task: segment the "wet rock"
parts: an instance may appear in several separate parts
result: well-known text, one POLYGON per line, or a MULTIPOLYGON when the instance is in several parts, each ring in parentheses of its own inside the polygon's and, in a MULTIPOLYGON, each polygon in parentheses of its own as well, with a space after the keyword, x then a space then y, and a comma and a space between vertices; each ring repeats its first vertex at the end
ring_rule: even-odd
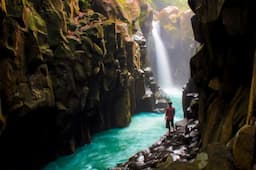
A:
MULTIPOLYGON (((137 153, 128 160, 129 161, 119 165, 115 168, 112 169, 121 168, 129 168, 131 169, 136 168, 153 169, 158 169, 162 170, 167 169, 171 167, 176 168, 180 168, 184 167, 189 168, 195 167, 195 165, 187 163, 180 164, 176 162, 182 161, 186 161, 194 159, 199 150, 199 138, 193 142, 190 140, 185 140, 184 133, 185 126, 192 126, 199 121, 193 120, 183 120, 176 123, 180 126, 177 126, 177 130, 171 133, 170 136, 163 136, 160 140, 155 143, 148 149, 137 153)), ((188 134, 196 130, 199 131, 196 127, 200 127, 195 125, 195 128, 190 128, 188 134)))
POLYGON ((167 155, 165 159, 164 157, 164 160, 157 165, 156 168, 153 169, 163 170, 169 168, 173 162, 173 159, 171 155, 167 155))
POLYGON ((133 39, 142 47, 145 47, 146 45, 146 40, 142 32, 138 31, 133 35, 133 39))
POLYGON ((154 110, 155 104, 155 100, 153 96, 152 95, 150 96, 144 96, 143 95, 142 100, 139 101, 139 106, 137 111, 143 111, 152 112, 154 110))
MULTIPOLYGON (((191 112, 192 111, 190 107, 192 100, 198 98, 198 90, 193 79, 189 79, 189 80, 183 88, 182 95, 182 106, 184 114, 184 118, 192 119, 193 118, 197 119, 199 118, 195 116, 197 115, 190 116, 191 112)), ((197 112, 196 110, 195 112, 197 112)))

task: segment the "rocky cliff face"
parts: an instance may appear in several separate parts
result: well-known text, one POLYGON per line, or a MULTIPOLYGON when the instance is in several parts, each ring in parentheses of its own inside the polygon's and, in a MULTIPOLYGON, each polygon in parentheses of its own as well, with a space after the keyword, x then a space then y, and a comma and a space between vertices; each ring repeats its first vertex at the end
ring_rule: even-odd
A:
MULTIPOLYGON (((169 57, 169 64, 172 77, 172 81, 173 85, 177 87, 181 87, 185 85, 190 76, 189 63, 191 57, 194 53, 197 44, 193 37, 193 31, 192 31, 190 19, 193 14, 192 10, 186 9, 188 10, 181 9, 176 6, 168 6, 159 11, 155 11, 154 15, 155 19, 159 21, 160 25, 160 36, 163 41, 169 57)), ((149 46, 149 51, 150 63, 153 69, 157 71, 157 64, 156 66, 157 60, 156 51, 153 37, 150 37, 149 46)))
POLYGON ((195 40, 201 44, 196 53, 190 60, 191 74, 190 82, 185 90, 187 92, 199 92, 198 110, 198 114, 200 122, 201 143, 202 147, 193 162, 185 162, 164 163, 163 167, 155 168, 161 170, 174 169, 193 170, 197 169, 210 170, 250 170, 255 169, 256 165, 255 148, 256 144, 255 137, 255 107, 256 95, 255 91, 256 59, 256 24, 255 20, 256 14, 256 2, 251 0, 242 1, 238 0, 233 1, 229 0, 188 0, 190 7, 195 14, 191 19, 195 40))
MULTIPOLYGON (((256 37, 255 12, 256 5, 254 1, 247 0, 245 1, 237 1, 221 0, 217 1, 207 0, 203 1, 199 0, 189 0, 189 5, 196 15, 191 18, 195 39, 202 44, 196 55, 191 58, 191 75, 197 86, 199 91, 199 118, 201 123, 202 145, 208 148, 213 147, 217 151, 221 147, 208 144, 220 143, 230 149, 231 157, 223 159, 226 166, 221 168, 216 165, 213 166, 213 162, 209 163, 206 169, 230 169, 234 168, 247 169, 251 169, 255 164, 255 127, 248 121, 255 116, 255 106, 255 75, 253 72, 255 58, 256 37), (246 122, 247 114, 249 119, 246 122), (241 158, 246 156, 246 160, 241 158)), ((217 161, 212 159, 211 155, 208 161, 217 161)))
POLYGON ((0 23, 0 63, 1 67, 0 74, 0 128, 1 132, 0 139, 0 169, 22 169, 36 169, 48 161, 54 159, 60 155, 73 152, 78 147, 86 143, 90 142, 90 138, 93 133, 112 127, 122 127, 128 125, 132 114, 136 112, 137 106, 145 92, 144 87, 144 75, 141 71, 145 56, 143 48, 146 42, 135 40, 134 35, 139 34, 141 24, 146 35, 149 30, 147 26, 152 18, 152 12, 144 1, 133 0, 128 2, 115 0, 111 1, 82 1, 72 0, 68 1, 56 0, 47 0, 43 1, 33 0, 5 0, 1 2, 0 23))
POLYGON ((201 43, 201 47, 199 48, 197 53, 191 60, 191 67, 192 77, 195 81, 200 91, 200 106, 199 117, 203 127, 203 145, 217 141, 225 143, 229 141, 234 135, 246 122, 246 116, 248 112, 249 98, 250 90, 253 90, 251 85, 252 79, 253 63, 255 51, 255 23, 253 20, 256 14, 252 11, 255 9, 255 3, 248 1, 238 1, 234 2, 224 1, 214 1, 204 4, 202 1, 189 1, 192 9, 196 14, 192 19, 192 23, 195 35, 195 39, 201 43))
POLYGON ((161 26, 161 36, 164 42, 170 58, 169 61, 171 62, 169 63, 171 70, 172 74, 173 84, 178 87, 184 86, 190 76, 189 63, 192 54, 193 54, 197 44, 193 39, 193 32, 192 32, 190 19, 193 14, 194 13, 190 10, 179 9, 178 7, 174 6, 169 6, 162 9, 159 13, 159 18, 161 26))

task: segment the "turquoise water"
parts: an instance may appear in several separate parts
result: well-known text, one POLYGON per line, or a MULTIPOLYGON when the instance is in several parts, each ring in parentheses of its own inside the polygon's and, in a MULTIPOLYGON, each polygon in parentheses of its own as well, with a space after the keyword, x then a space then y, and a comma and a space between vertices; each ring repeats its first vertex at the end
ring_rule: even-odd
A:
MULTIPOLYGON (((71 155, 60 158, 46 166, 44 170, 105 170, 112 167, 115 167, 117 163, 122 163, 128 160, 128 158, 136 153, 149 147, 163 136, 167 130, 165 127, 164 114, 148 113, 139 113, 132 117, 132 120, 129 126, 125 128, 107 130, 107 131, 99 133, 93 136, 92 143, 84 146, 77 150, 77 152, 71 155)), ((175 120, 179 120, 183 118, 183 115, 180 97, 172 97, 173 105, 176 109, 176 113, 175 120)))

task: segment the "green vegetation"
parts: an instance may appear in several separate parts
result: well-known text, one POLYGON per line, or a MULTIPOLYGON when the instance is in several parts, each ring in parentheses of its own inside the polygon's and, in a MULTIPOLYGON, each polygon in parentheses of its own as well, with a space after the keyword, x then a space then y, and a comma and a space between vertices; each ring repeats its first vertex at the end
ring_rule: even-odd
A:
POLYGON ((85 10, 89 8, 90 4, 88 0, 79 0, 79 6, 81 10, 85 10))
POLYGON ((160 9, 161 9, 167 6, 173 5, 178 7, 182 9, 188 9, 187 0, 146 0, 151 4, 152 4, 153 7, 159 10, 160 9))

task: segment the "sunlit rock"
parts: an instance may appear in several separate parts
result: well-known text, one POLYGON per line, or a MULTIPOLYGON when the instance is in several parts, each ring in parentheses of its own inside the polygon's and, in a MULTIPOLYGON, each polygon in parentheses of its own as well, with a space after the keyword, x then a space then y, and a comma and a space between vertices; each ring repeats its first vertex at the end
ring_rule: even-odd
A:
MULTIPOLYGON (((25 167, 29 169, 37 169, 47 162, 54 159, 60 155, 71 153, 84 144, 90 142, 91 136, 97 132, 114 127, 123 127, 128 125, 131 119, 131 115, 138 111, 139 101, 143 98, 145 91, 145 78, 142 69, 146 62, 145 57, 145 41, 143 33, 147 34, 150 30, 143 21, 151 22, 150 9, 147 3, 136 0, 122 2, 118 1, 85 1, 81 4, 77 1, 46 0, 42 2, 29 0, 30 1, 15 2, 8 0, 1 2, 0 21, 1 25, 0 32, 0 50, 3 57, 0 62, 1 69, 0 76, 1 105, 0 120, 0 129, 2 133, 0 137, 2 162, 9 162, 10 157, 5 157, 5 153, 9 155, 15 155, 11 169, 15 169, 19 165, 21 169, 25 167), (33 159, 24 156, 25 151, 28 155, 33 155, 33 159), (144 28, 141 32, 141 24, 144 28), (6 3, 3 7, 2 2, 6 3)), ((1 164, 1 168, 6 165, 1 164)))
MULTIPOLYGON (((160 35, 165 45, 168 56, 168 62, 171 69, 173 85, 177 86, 181 86, 185 84, 185 83, 189 77, 189 72, 187 63, 188 63, 191 56, 196 47, 196 44, 193 39, 193 35, 192 30, 190 24, 190 19, 192 15, 192 11, 190 10, 179 9, 178 7, 174 6, 169 6, 162 9, 157 16, 160 23, 160 30, 159 28, 160 35)), ((154 55, 153 51, 149 49, 150 55, 154 55)), ((154 42, 157 44, 159 42, 154 42)), ((162 51, 164 50, 159 50, 162 51)))

